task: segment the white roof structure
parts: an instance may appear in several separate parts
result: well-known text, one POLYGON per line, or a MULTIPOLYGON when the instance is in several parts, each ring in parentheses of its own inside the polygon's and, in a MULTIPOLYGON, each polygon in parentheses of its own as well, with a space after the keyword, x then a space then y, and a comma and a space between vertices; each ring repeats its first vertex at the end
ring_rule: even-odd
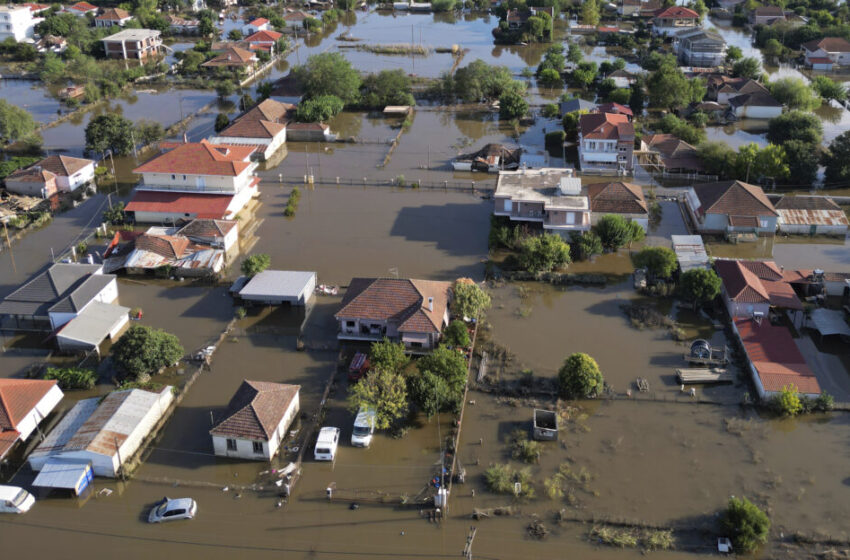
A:
POLYGON ((103 41, 143 41, 149 38, 154 38, 159 37, 161 33, 159 30, 141 29, 124 29, 124 30, 104 38, 103 41))
POLYGON ((86 461, 78 461, 53 458, 47 461, 33 482, 33 486, 45 488, 68 489, 80 494, 89 484, 92 478, 91 469, 91 463, 86 461))
POLYGON ((306 271, 289 271, 267 270, 259 273, 250 279, 239 292, 239 296, 244 300, 261 301, 286 301, 295 302, 301 299, 307 301, 315 288, 316 272, 306 271))
POLYGON ((822 308, 815 308, 811 314, 811 321, 816 330, 823 336, 838 335, 850 337, 850 327, 844 320, 842 311, 833 310, 822 308))
POLYGON ((93 347, 97 347, 115 329, 118 324, 128 320, 130 309, 126 307, 94 301, 78 315, 63 327, 58 334, 59 337, 93 347))
POLYGON ((673 249, 676 254, 682 272, 697 268, 710 268, 710 263, 701 235, 671 235, 673 249))
POLYGON ((22 489, 22 488, 15 486, 4 485, 0 485, 0 500, 4 500, 11 501, 15 499, 22 489))

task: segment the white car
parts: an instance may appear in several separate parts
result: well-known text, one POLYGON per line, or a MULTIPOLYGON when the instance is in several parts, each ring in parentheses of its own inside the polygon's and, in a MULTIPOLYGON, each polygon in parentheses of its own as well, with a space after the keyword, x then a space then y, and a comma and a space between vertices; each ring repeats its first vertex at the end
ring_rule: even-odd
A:
POLYGON ((189 498, 172 499, 165 497, 156 503, 150 512, 148 519, 149 523, 158 523, 181 519, 193 519, 197 512, 197 504, 193 499, 189 498))
POLYGON ((358 447, 369 447, 375 430, 376 413, 374 409, 365 407, 361 407, 358 412, 354 422, 351 440, 352 445, 358 447))
POLYGON ((314 452, 314 459, 317 461, 334 461, 340 434, 340 429, 335 427, 322 427, 318 436, 314 452))
POLYGON ((20 514, 28 512, 35 502, 35 498, 28 492, 20 487, 0 485, 0 513, 13 513, 20 514))

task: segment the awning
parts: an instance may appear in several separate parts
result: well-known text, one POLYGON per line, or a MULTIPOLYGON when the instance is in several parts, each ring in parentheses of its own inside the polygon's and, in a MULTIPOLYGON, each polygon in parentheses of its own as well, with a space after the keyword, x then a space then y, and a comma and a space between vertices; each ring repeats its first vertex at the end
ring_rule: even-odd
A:
POLYGON ((843 312, 821 308, 817 308, 812 311, 811 316, 811 324, 822 336, 835 335, 847 336, 850 337, 850 327, 844 319, 843 312))
POLYGON ((74 461, 63 459, 53 458, 46 462, 33 483, 34 487, 73 490, 76 495, 80 495, 91 483, 93 479, 93 472, 90 462, 74 461))

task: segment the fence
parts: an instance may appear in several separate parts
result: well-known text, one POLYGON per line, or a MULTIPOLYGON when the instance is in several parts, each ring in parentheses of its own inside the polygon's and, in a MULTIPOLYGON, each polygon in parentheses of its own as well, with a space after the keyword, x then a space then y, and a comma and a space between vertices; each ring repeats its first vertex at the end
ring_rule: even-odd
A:
MULTIPOLYGON (((408 180, 401 178, 394 178, 384 179, 364 177, 359 179, 340 177, 318 177, 313 175, 289 176, 281 174, 277 175, 277 183, 317 185, 328 186, 390 187, 397 188, 423 189, 453 191, 474 193, 478 192, 491 191, 495 189, 495 180, 487 181, 451 181, 447 180, 430 182, 416 179, 408 180)), ((264 181, 267 183, 273 182, 273 176, 264 181)))

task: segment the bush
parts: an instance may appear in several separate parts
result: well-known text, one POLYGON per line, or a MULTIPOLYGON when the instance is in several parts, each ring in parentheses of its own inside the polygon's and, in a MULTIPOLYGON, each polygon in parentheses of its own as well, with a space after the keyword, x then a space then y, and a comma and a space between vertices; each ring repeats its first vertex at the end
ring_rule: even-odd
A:
POLYGON ((363 406, 376 410, 376 429, 386 429, 395 421, 403 416, 408 407, 406 384, 404 378, 396 372, 372 368, 367 375, 351 388, 349 399, 349 408, 355 412, 363 406))
POLYGON ((270 256, 266 254, 255 254, 245 258, 241 265, 241 270, 243 274, 249 277, 252 277, 265 270, 270 266, 271 262, 270 256))
POLYGON ((465 278, 461 278, 454 283, 452 289, 454 297, 451 306, 453 314, 458 317, 468 317, 474 319, 479 319, 482 313, 488 309, 491 305, 491 298, 480 286, 470 279, 465 278))
POLYGON ((382 341, 372 343, 369 351, 370 361, 370 367, 395 372, 400 372, 407 364, 410 361, 405 353, 403 342, 395 343, 385 337, 382 341))
POLYGON ((230 123, 228 116, 225 113, 221 112, 217 116, 215 121, 214 128, 215 132, 219 132, 225 129, 230 123))
POLYGON ((834 409, 834 399, 831 395, 826 392, 822 392, 814 401, 813 410, 821 412, 826 412, 830 411, 834 409))
POLYGON ((532 475, 529 468, 516 470, 508 464, 493 464, 485 470, 484 475, 485 481, 489 490, 495 493, 502 494, 514 494, 515 490, 515 483, 519 482, 521 487, 519 495, 529 498, 533 498, 535 493, 532 481, 532 475))
POLYGON ((110 208, 109 208, 103 212, 103 221, 112 225, 121 225, 124 223, 125 219, 124 209, 125 207, 124 203, 119 201, 110 208))
POLYGON ((542 116, 549 119, 556 118, 559 113, 559 108, 557 104, 553 103, 549 103, 544 105, 541 111, 542 116))
POLYGON ((48 368, 44 376, 44 380, 57 380, 59 386, 62 390, 91 389, 95 386, 97 379, 97 375, 95 371, 91 369, 69 367, 67 368, 48 368))
POLYGON ((727 508, 722 517, 722 523, 725 530, 732 535, 732 540, 737 552, 742 553, 752 553, 761 545, 766 543, 771 524, 767 515, 754 504, 746 498, 737 498, 733 497, 729 499, 727 508))
POLYGON ((566 140, 567 135, 565 131, 561 130, 546 132, 544 141, 547 148, 556 148, 559 154, 563 148, 563 144, 566 140))
POLYGON ((612 250, 616 250, 626 245, 631 241, 633 233, 629 224, 629 220, 620 215, 614 214, 608 214, 601 217, 595 227, 595 232, 599 237, 603 246, 607 249, 612 250))
POLYGON ((569 246, 560 235, 545 233, 541 235, 529 237, 521 242, 520 247, 519 262, 523 269, 533 273, 548 272, 567 265, 571 262, 569 246))
POLYGON ((139 325, 134 325, 112 346, 111 353, 117 368, 131 376, 136 380, 143 380, 144 376, 156 373, 161 369, 175 364, 184 354, 184 350, 177 337, 165 331, 139 325))
POLYGON ((411 399, 427 417, 431 417, 439 412, 454 411, 459 410, 460 400, 457 395, 453 392, 443 378, 429 371, 425 371, 420 374, 408 378, 408 391, 411 399))
POLYGON ((602 242, 597 234, 591 231, 588 231, 582 234, 572 234, 570 245, 573 258, 580 261, 590 259, 592 256, 600 254, 603 252, 602 242))
POLYGON ((543 85, 547 87, 563 87, 563 81, 560 74, 557 70, 550 68, 542 70, 537 80, 543 85))
POLYGON ((793 384, 783 386, 779 393, 772 397, 770 403, 772 408, 779 414, 783 416, 795 416, 803 411, 803 405, 799 396, 797 387, 793 384))
POLYGON ((513 91, 509 91, 502 94, 499 98, 500 107, 499 105, 500 118, 509 119, 517 119, 523 117, 527 112, 529 108, 528 104, 521 94, 513 91))
POLYGON ((437 349, 419 359, 416 365, 418 370, 421 372, 429 371, 445 380, 452 392, 457 396, 461 396, 466 385, 468 372, 466 359, 461 353, 444 345, 440 345, 437 349))
POLYGON ((513 458, 528 463, 538 463, 542 454, 544 449, 542 444, 538 441, 530 440, 526 431, 520 429, 514 431, 511 435, 511 452, 513 458))
POLYGON ((672 249, 665 247, 646 247, 633 256, 634 265, 639 268, 646 268, 650 276, 654 278, 670 278, 677 267, 677 259, 675 253, 672 249))
POLYGON ((333 95, 321 95, 301 102, 298 106, 296 112, 296 119, 300 122, 325 122, 338 114, 344 107, 344 103, 342 99, 333 95))
POLYGON ((588 355, 583 353, 574 353, 567 358, 558 373, 558 381, 560 393, 563 397, 574 399, 595 397, 603 390, 604 380, 602 374, 596 361, 588 355))
POLYGON ((296 187, 294 187, 290 194, 287 204, 284 209, 284 216, 289 217, 294 216, 297 208, 298 203, 300 199, 300 190, 296 187))
POLYGON ((445 328, 443 333, 446 343, 453 347, 467 348, 472 343, 465 322, 455 319, 445 328))

